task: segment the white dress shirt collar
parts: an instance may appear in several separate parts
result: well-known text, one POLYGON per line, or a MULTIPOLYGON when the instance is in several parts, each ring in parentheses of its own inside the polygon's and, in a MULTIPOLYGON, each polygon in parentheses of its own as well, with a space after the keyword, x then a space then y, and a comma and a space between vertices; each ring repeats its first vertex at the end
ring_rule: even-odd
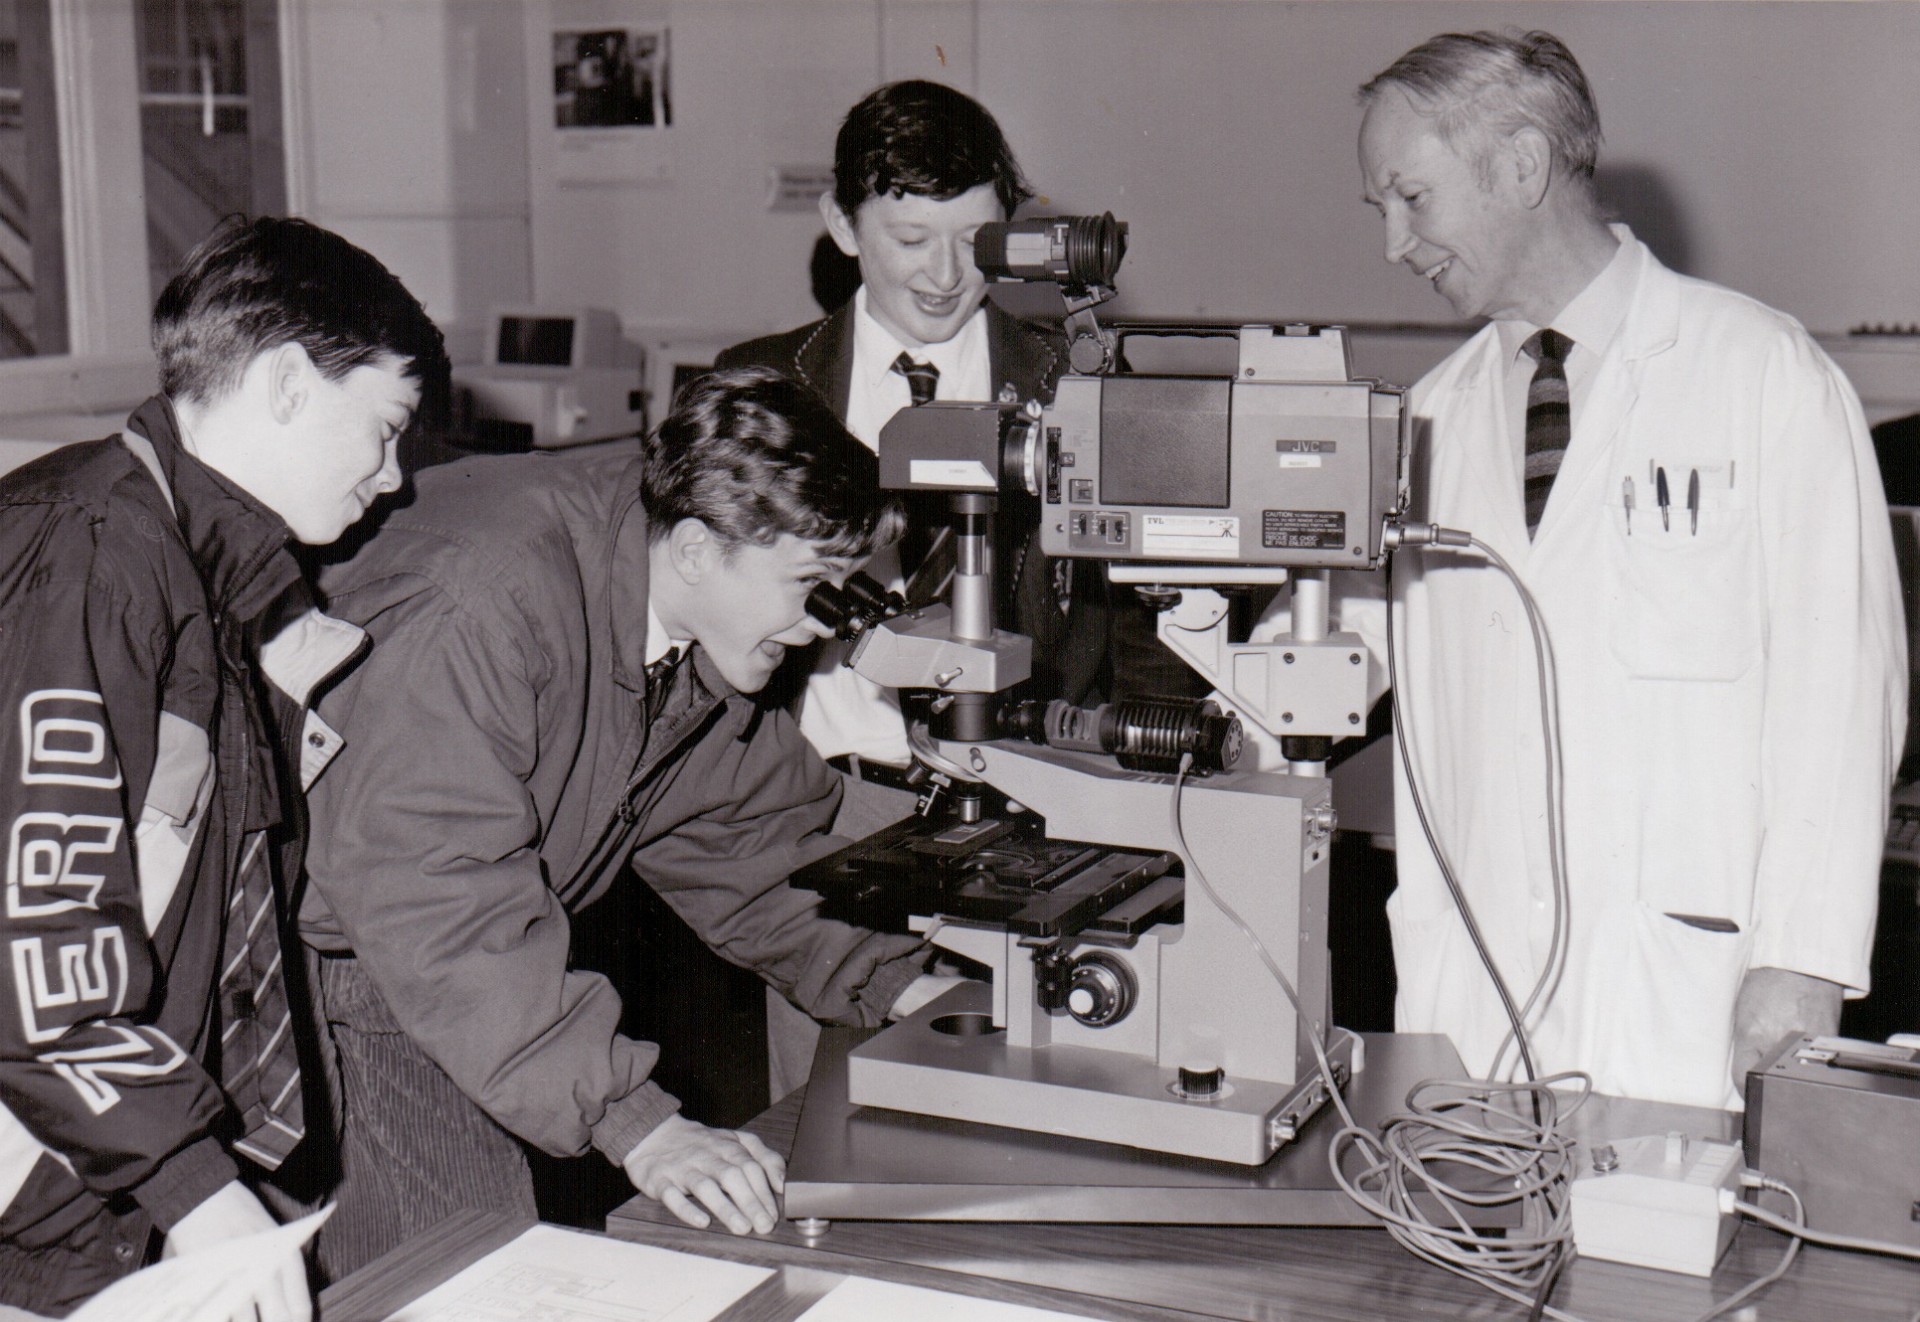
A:
POLYGON ((864 285, 853 295, 853 360, 845 422, 852 434, 877 452, 880 429, 895 412, 911 405, 911 393, 905 376, 891 370, 893 362, 903 351, 919 362, 931 362, 940 372, 935 398, 942 400, 988 400, 993 399, 984 305, 969 318, 953 338, 938 344, 908 346, 869 313, 864 285))

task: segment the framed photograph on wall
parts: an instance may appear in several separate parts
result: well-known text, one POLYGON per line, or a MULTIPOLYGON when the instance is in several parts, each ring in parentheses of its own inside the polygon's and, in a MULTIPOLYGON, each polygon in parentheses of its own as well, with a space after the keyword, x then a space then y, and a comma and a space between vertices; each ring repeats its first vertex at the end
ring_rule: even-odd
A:
POLYGON ((669 29, 663 25, 649 28, 557 28, 553 33, 553 126, 560 131, 670 127, 671 121, 669 29))
POLYGON ((622 184, 664 181, 672 175, 671 136, 674 114, 670 28, 667 4, 660 0, 556 0, 534 23, 532 54, 550 80, 551 96, 534 104, 534 127, 551 151, 557 182, 571 185, 622 184))

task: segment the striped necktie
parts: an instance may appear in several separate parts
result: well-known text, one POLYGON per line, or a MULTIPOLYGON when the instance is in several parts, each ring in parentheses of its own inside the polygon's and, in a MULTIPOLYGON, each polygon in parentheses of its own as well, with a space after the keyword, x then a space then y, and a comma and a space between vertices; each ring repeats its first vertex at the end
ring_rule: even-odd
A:
POLYGON ((1570 399, 1565 364, 1574 342, 1566 336, 1551 329, 1542 329, 1527 339, 1522 350, 1537 363, 1528 390, 1525 417, 1525 473, 1523 486, 1527 527, 1530 539, 1537 528, 1570 439, 1571 429, 1570 399))
POLYGON ((891 370, 906 377, 910 389, 912 406, 925 405, 934 399, 939 372, 938 368, 931 363, 916 362, 903 350, 891 364, 891 370))
POLYGON ((222 1009, 221 1084, 241 1115, 243 1133, 232 1145, 267 1170, 277 1169, 305 1135, 299 1058, 284 977, 281 929, 272 877, 272 856, 266 829, 250 830, 243 839, 239 872, 228 906, 219 989, 222 1009))

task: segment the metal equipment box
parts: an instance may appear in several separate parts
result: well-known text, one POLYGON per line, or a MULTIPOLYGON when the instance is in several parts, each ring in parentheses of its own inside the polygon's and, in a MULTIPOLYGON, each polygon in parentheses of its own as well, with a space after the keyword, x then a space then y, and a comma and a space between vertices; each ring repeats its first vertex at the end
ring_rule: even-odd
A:
POLYGON ((1747 1166, 1791 1186, 1804 1200, 1808 1225, 1815 1230, 1920 1247, 1920 1053, 1908 1048, 1833 1037, 1803 1035, 1786 1039, 1768 1062, 1747 1076, 1744 1140, 1747 1166))

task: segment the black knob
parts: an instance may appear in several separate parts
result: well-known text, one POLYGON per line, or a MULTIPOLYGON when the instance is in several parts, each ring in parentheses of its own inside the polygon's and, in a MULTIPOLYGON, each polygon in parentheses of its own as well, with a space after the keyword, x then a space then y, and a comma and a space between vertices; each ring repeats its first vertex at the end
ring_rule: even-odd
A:
POLYGON ((1209 1097, 1217 1095, 1224 1086, 1224 1069, 1216 1065, 1197 1067, 1180 1066, 1178 1073, 1180 1091, 1185 1095, 1193 1097, 1209 1097))

